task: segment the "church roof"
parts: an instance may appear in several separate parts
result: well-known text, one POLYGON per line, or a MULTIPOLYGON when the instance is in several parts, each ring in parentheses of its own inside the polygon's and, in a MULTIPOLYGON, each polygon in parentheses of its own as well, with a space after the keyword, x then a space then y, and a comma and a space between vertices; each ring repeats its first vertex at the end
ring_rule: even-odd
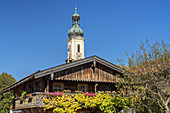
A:
POLYGON ((63 70, 71 68, 82 65, 88 63, 92 62, 96 62, 105 66, 109 68, 118 72, 119 73, 123 73, 121 68, 120 67, 105 60, 99 57, 94 55, 94 56, 89 57, 79 60, 78 60, 68 63, 57 66, 47 69, 40 71, 38 71, 22 79, 8 87, 1 91, 0 93, 3 93, 9 91, 15 87, 27 81, 40 78, 48 75, 52 73, 58 72, 63 70))

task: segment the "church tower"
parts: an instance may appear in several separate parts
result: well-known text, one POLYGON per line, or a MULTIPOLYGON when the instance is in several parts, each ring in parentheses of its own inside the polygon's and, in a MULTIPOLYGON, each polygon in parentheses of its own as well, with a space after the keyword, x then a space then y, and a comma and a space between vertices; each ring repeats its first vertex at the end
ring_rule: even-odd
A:
POLYGON ((85 58, 84 55, 84 41, 85 39, 83 38, 84 34, 83 30, 80 28, 79 23, 80 17, 78 13, 77 12, 77 8, 75 8, 75 12, 72 16, 72 27, 68 32, 68 37, 67 41, 68 49, 68 54, 66 62, 67 60, 67 64, 68 62, 72 62, 72 61, 81 59, 85 58))

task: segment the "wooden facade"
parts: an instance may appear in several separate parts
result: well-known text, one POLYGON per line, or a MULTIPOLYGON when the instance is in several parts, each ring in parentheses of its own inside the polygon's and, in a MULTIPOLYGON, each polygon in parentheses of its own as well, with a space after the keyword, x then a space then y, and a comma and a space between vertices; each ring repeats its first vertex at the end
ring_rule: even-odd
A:
POLYGON ((63 80, 78 81, 82 81, 99 82, 112 82, 110 83, 116 82, 116 71, 112 70, 107 67, 97 63, 95 68, 93 63, 87 63, 89 64, 80 65, 82 66, 77 66, 72 68, 57 72, 54 74, 55 80, 63 80))

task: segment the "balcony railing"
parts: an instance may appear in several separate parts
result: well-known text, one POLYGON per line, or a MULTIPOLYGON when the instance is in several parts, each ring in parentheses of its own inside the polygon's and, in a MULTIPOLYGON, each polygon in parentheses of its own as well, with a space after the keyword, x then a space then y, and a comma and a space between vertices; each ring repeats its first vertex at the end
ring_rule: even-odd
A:
MULTIPOLYGON (((44 107, 45 103, 43 101, 44 96, 45 98, 50 96, 51 94, 51 97, 54 97, 58 95, 58 96, 65 95, 75 95, 83 92, 61 92, 63 93, 59 92, 52 92, 48 93, 42 92, 37 92, 29 94, 32 96, 27 96, 20 98, 15 98, 14 101, 13 105, 13 109, 22 109, 31 108, 40 107, 44 107)), ((85 95, 90 96, 94 96, 98 93, 105 94, 105 93, 109 93, 111 95, 115 95, 115 93, 113 92, 108 91, 104 92, 90 93, 84 93, 85 95)), ((117 95, 119 95, 118 93, 117 95)))
POLYGON ((46 97, 46 93, 42 92, 37 92, 30 94, 32 96, 28 97, 26 96, 22 98, 15 98, 14 101, 13 105, 13 109, 21 109, 30 108, 39 107, 43 107, 45 105, 43 101, 43 97, 46 97))

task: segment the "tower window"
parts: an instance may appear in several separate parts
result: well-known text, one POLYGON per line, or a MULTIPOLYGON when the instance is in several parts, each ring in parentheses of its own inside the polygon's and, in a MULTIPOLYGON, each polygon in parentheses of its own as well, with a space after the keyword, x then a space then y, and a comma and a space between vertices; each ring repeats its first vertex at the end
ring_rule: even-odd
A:
POLYGON ((77 52, 80 52, 80 44, 78 44, 77 47, 77 52))

